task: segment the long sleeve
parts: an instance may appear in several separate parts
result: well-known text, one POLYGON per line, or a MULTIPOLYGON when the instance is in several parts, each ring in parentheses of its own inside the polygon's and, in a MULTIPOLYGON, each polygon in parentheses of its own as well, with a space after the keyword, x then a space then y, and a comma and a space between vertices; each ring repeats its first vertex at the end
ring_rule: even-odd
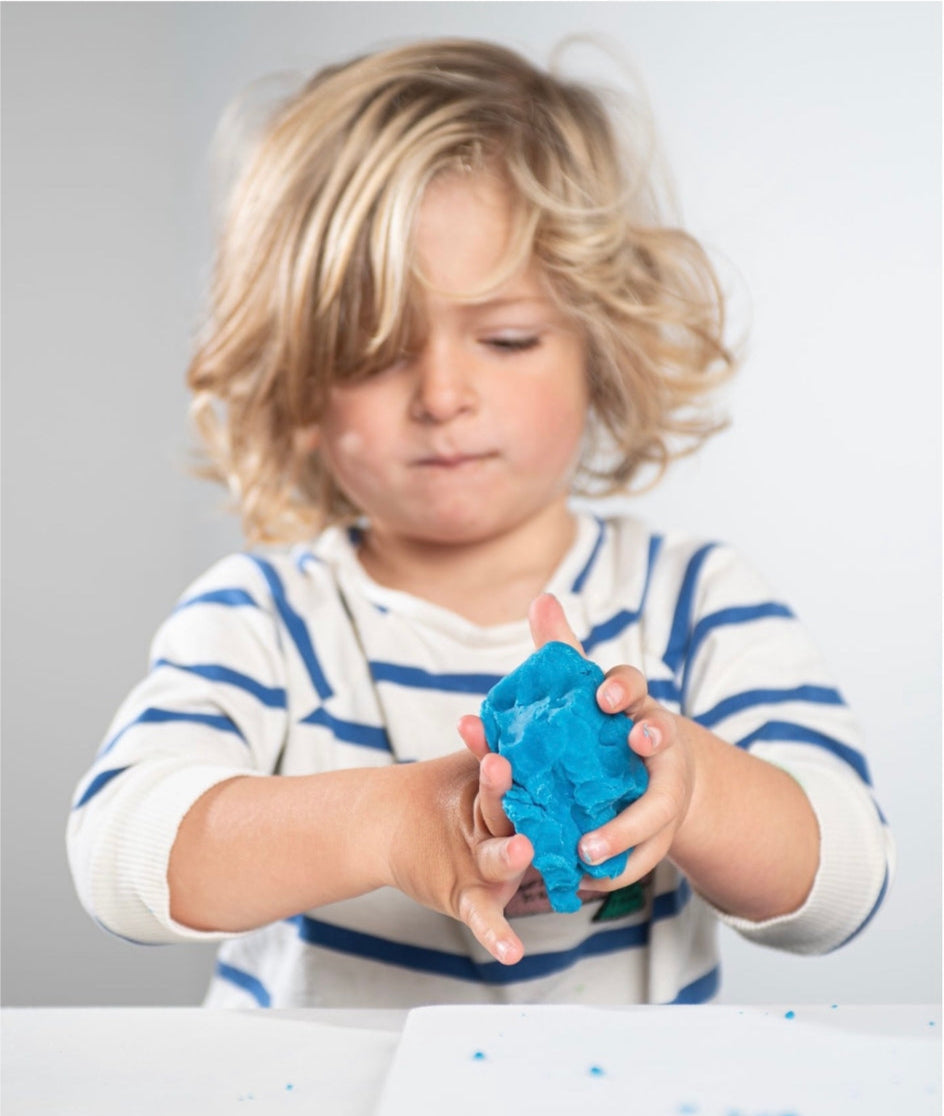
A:
POLYGON ((227 935, 198 933, 176 923, 170 918, 167 864, 180 822, 197 799, 212 786, 236 775, 270 774, 275 769, 287 726, 287 699, 279 631, 271 590, 259 565, 249 555, 235 555, 220 562, 186 592, 153 641, 148 673, 121 705, 91 767, 79 783, 66 830, 69 860, 79 897, 93 918, 115 934, 145 943, 222 938, 227 935))
POLYGON ((859 728, 816 649, 790 609, 774 598, 765 582, 739 557, 724 547, 704 547, 688 561, 665 659, 672 670, 682 712, 724 739, 788 771, 803 788, 815 813, 820 833, 820 863, 811 893, 799 911, 758 924, 717 912, 720 919, 754 942, 799 953, 824 953, 841 946, 863 928, 881 904, 895 867, 892 835, 875 800, 868 766, 862 753, 859 728))

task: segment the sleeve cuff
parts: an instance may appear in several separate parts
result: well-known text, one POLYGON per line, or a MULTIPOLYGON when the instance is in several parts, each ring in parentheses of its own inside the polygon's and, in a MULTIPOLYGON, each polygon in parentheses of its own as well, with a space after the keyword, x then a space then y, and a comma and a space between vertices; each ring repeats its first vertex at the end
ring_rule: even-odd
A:
POLYGON ((795 778, 806 793, 816 817, 820 834, 820 861, 811 891, 803 905, 794 912, 761 922, 735 917, 713 908, 720 921, 755 943, 799 954, 822 954, 837 948, 863 928, 882 900, 892 873, 894 850, 891 834, 882 821, 868 788, 850 779, 847 773, 795 759, 784 761, 767 756, 795 778))
POLYGON ((182 820, 197 800, 212 787, 234 777, 258 777, 262 774, 242 768, 213 765, 190 765, 172 770, 158 764, 152 772, 149 788, 121 804, 121 811, 128 821, 133 813, 133 824, 122 825, 119 818, 98 852, 99 870, 93 873, 93 905, 106 929, 119 926, 121 935, 138 942, 154 944, 188 941, 217 941, 238 936, 231 933, 198 931, 176 922, 170 916, 170 894, 167 876, 170 854, 182 820), (108 886, 107 880, 120 881, 117 890, 108 886))

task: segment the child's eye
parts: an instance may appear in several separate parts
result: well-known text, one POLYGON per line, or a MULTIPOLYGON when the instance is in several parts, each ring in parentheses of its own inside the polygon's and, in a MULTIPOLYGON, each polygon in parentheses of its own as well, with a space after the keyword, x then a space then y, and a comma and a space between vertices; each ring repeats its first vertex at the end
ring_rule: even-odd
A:
POLYGON ((487 338, 485 343, 490 347, 502 352, 520 352, 535 348, 540 342, 540 338, 536 335, 499 335, 487 338))

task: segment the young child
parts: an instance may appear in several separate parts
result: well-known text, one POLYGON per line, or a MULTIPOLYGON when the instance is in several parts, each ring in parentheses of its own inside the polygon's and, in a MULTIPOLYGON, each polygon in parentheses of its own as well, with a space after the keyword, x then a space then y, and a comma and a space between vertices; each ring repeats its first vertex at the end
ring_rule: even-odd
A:
POLYGON ((704 252, 687 234, 667 226, 639 165, 622 166, 608 116, 593 92, 538 71, 509 50, 476 41, 432 41, 375 54, 321 72, 276 111, 234 188, 219 247, 208 326, 189 371, 196 419, 217 476, 231 487, 253 549, 225 558, 189 588, 155 638, 149 673, 122 705, 71 810, 68 847, 77 890, 92 916, 113 933, 141 942, 222 941, 207 1003, 214 1006, 415 1005, 439 1002, 698 1002, 718 990, 718 921, 759 943, 803 954, 830 951, 857 934, 878 907, 889 880, 892 843, 874 800, 853 719, 792 612, 728 547, 652 530, 630 516, 579 511, 573 494, 625 491, 647 466, 659 469, 718 429, 707 408, 711 390, 730 373, 719 287, 704 252), (550 638, 572 643, 607 671, 598 703, 635 721, 627 744, 646 760, 651 785, 643 797, 580 845, 588 864, 632 847, 626 871, 618 880, 586 880, 579 913, 550 911, 526 836, 514 833, 500 806, 511 779, 507 760, 488 751, 476 710, 491 686, 550 638))

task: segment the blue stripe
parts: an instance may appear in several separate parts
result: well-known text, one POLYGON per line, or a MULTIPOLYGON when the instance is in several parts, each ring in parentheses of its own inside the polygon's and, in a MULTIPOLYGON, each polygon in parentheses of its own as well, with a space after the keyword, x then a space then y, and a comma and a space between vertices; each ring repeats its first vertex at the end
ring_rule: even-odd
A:
MULTIPOLYGON (((553 952, 528 954, 514 966, 505 966, 496 961, 476 962, 465 955, 392 941, 378 936, 337 926, 303 915, 286 920, 295 926, 300 936, 306 943, 364 959, 393 965, 416 972, 489 985, 506 985, 540 978, 568 969, 583 958, 605 955, 648 945, 651 922, 598 931, 571 949, 553 952)), ((653 921, 673 916, 688 900, 691 891, 684 878, 676 891, 656 898, 653 910, 653 921)))
POLYGON ((366 959, 405 968, 416 972, 489 985, 506 985, 539 978, 567 969, 584 957, 603 955, 645 945, 649 939, 649 923, 598 932, 570 950, 527 955, 514 966, 506 966, 496 961, 476 962, 467 956, 393 941, 377 936, 339 927, 301 915, 289 921, 295 924, 302 939, 310 944, 366 959))
POLYGON ((175 612, 199 604, 219 604, 231 607, 249 606, 259 608, 258 604, 252 596, 243 589, 235 588, 210 591, 185 600, 179 603, 174 610, 175 612))
POLYGON ((788 722, 770 721, 737 742, 737 746, 746 749, 757 741, 806 743, 821 747, 837 756, 854 769, 866 785, 871 786, 871 780, 867 764, 862 754, 855 749, 824 734, 802 725, 788 722))
POLYGON ((837 689, 810 685, 802 685, 791 689, 757 689, 740 693, 723 700, 707 712, 694 716, 693 720, 705 727, 712 727, 727 717, 746 709, 768 704, 778 704, 796 701, 827 705, 844 705, 843 700, 837 689))
POLYGON ((126 770, 127 771, 129 764, 119 768, 111 769, 100 772, 90 783, 78 801, 74 804, 73 809, 76 810, 83 806, 116 777, 126 770))
POLYGON ((670 1003, 674 1004, 697 1004, 705 1002, 717 994, 720 984, 720 966, 716 966, 711 971, 682 988, 677 995, 670 1003))
POLYGON ((259 979, 248 973, 224 962, 217 961, 215 971, 217 976, 241 988, 250 994, 262 1008, 267 1008, 271 1007, 271 995, 259 979))
POLYGON ((598 556, 605 538, 605 522, 599 517, 595 517, 598 528, 597 538, 586 563, 572 584, 571 593, 576 594, 581 592, 598 556))
POLYGON ((874 904, 869 913, 859 926, 837 946, 833 949, 838 949, 843 947, 861 933, 872 920, 882 904, 888 889, 890 881, 887 865, 886 867, 882 885, 878 896, 874 904))
POLYGON ((121 729, 104 745, 99 754, 99 757, 109 752, 123 735, 136 725, 143 724, 156 724, 174 722, 183 722, 201 724, 221 731, 234 733, 246 742, 244 737, 232 719, 224 715, 189 712, 181 712, 150 707, 121 729))
POLYGON ((690 668, 696 657, 701 645, 711 632, 723 626, 747 624, 761 619, 774 618, 795 619, 794 614, 787 606, 778 602, 765 602, 758 604, 725 608, 701 618, 693 628, 686 652, 681 690, 683 703, 687 695, 690 668))
POLYGON ((250 559, 256 564, 267 581, 274 603, 282 621, 290 635, 301 658, 317 694, 323 701, 332 696, 333 692, 317 659, 307 626, 298 614, 293 610, 288 601, 281 581, 272 565, 256 555, 249 555, 250 559))
POLYGON ((626 628, 637 622, 640 616, 640 610, 631 611, 622 609, 619 613, 595 626, 582 641, 585 654, 589 655, 592 650, 598 645, 619 636, 626 628))
POLYGON ((388 735, 384 727, 342 720, 333 716, 323 706, 314 710, 298 723, 317 725, 328 728, 339 741, 368 747, 392 753, 392 749, 388 735))
POLYGON ((680 703, 680 695, 678 685, 674 679, 653 679, 648 682, 647 687, 649 696, 658 701, 663 702, 667 702, 680 703))
POLYGON ((657 921, 673 917, 679 913, 690 901, 692 892, 687 878, 681 876, 675 890, 655 896, 653 901, 652 920, 657 921))
POLYGON ((320 565, 324 565, 323 559, 309 550, 304 550, 296 557, 296 565, 300 572, 304 573, 308 564, 313 563, 320 565))
POLYGON ((436 674, 417 667, 411 667, 389 662, 369 661, 368 666, 375 682, 385 682, 405 687, 445 692, 469 693, 483 696, 495 685, 502 680, 503 675, 468 673, 450 673, 436 674))
POLYGON ((190 673, 214 682, 220 682, 235 686, 248 692, 266 706, 273 708, 284 709, 287 704, 285 689, 265 686, 250 676, 218 664, 183 664, 160 658, 153 664, 153 668, 168 667, 190 673))
POLYGON ((676 604, 669 640, 663 659, 665 663, 674 673, 678 672, 685 658, 691 632, 691 622, 697 581, 704 561, 717 544, 710 542, 697 551, 689 560, 676 604))
POLYGON ((779 618, 794 619, 794 613, 785 605, 778 602, 765 602, 760 604, 728 607, 703 617, 696 623, 692 631, 688 649, 688 660, 693 659, 700 645, 711 631, 723 626, 743 624, 766 618, 779 618))
POLYGON ((587 656, 598 645, 619 636, 626 628, 638 621, 645 607, 655 563, 663 540, 661 536, 654 535, 650 537, 646 572, 642 595, 639 606, 636 610, 622 610, 612 617, 593 627, 581 642, 587 656))

